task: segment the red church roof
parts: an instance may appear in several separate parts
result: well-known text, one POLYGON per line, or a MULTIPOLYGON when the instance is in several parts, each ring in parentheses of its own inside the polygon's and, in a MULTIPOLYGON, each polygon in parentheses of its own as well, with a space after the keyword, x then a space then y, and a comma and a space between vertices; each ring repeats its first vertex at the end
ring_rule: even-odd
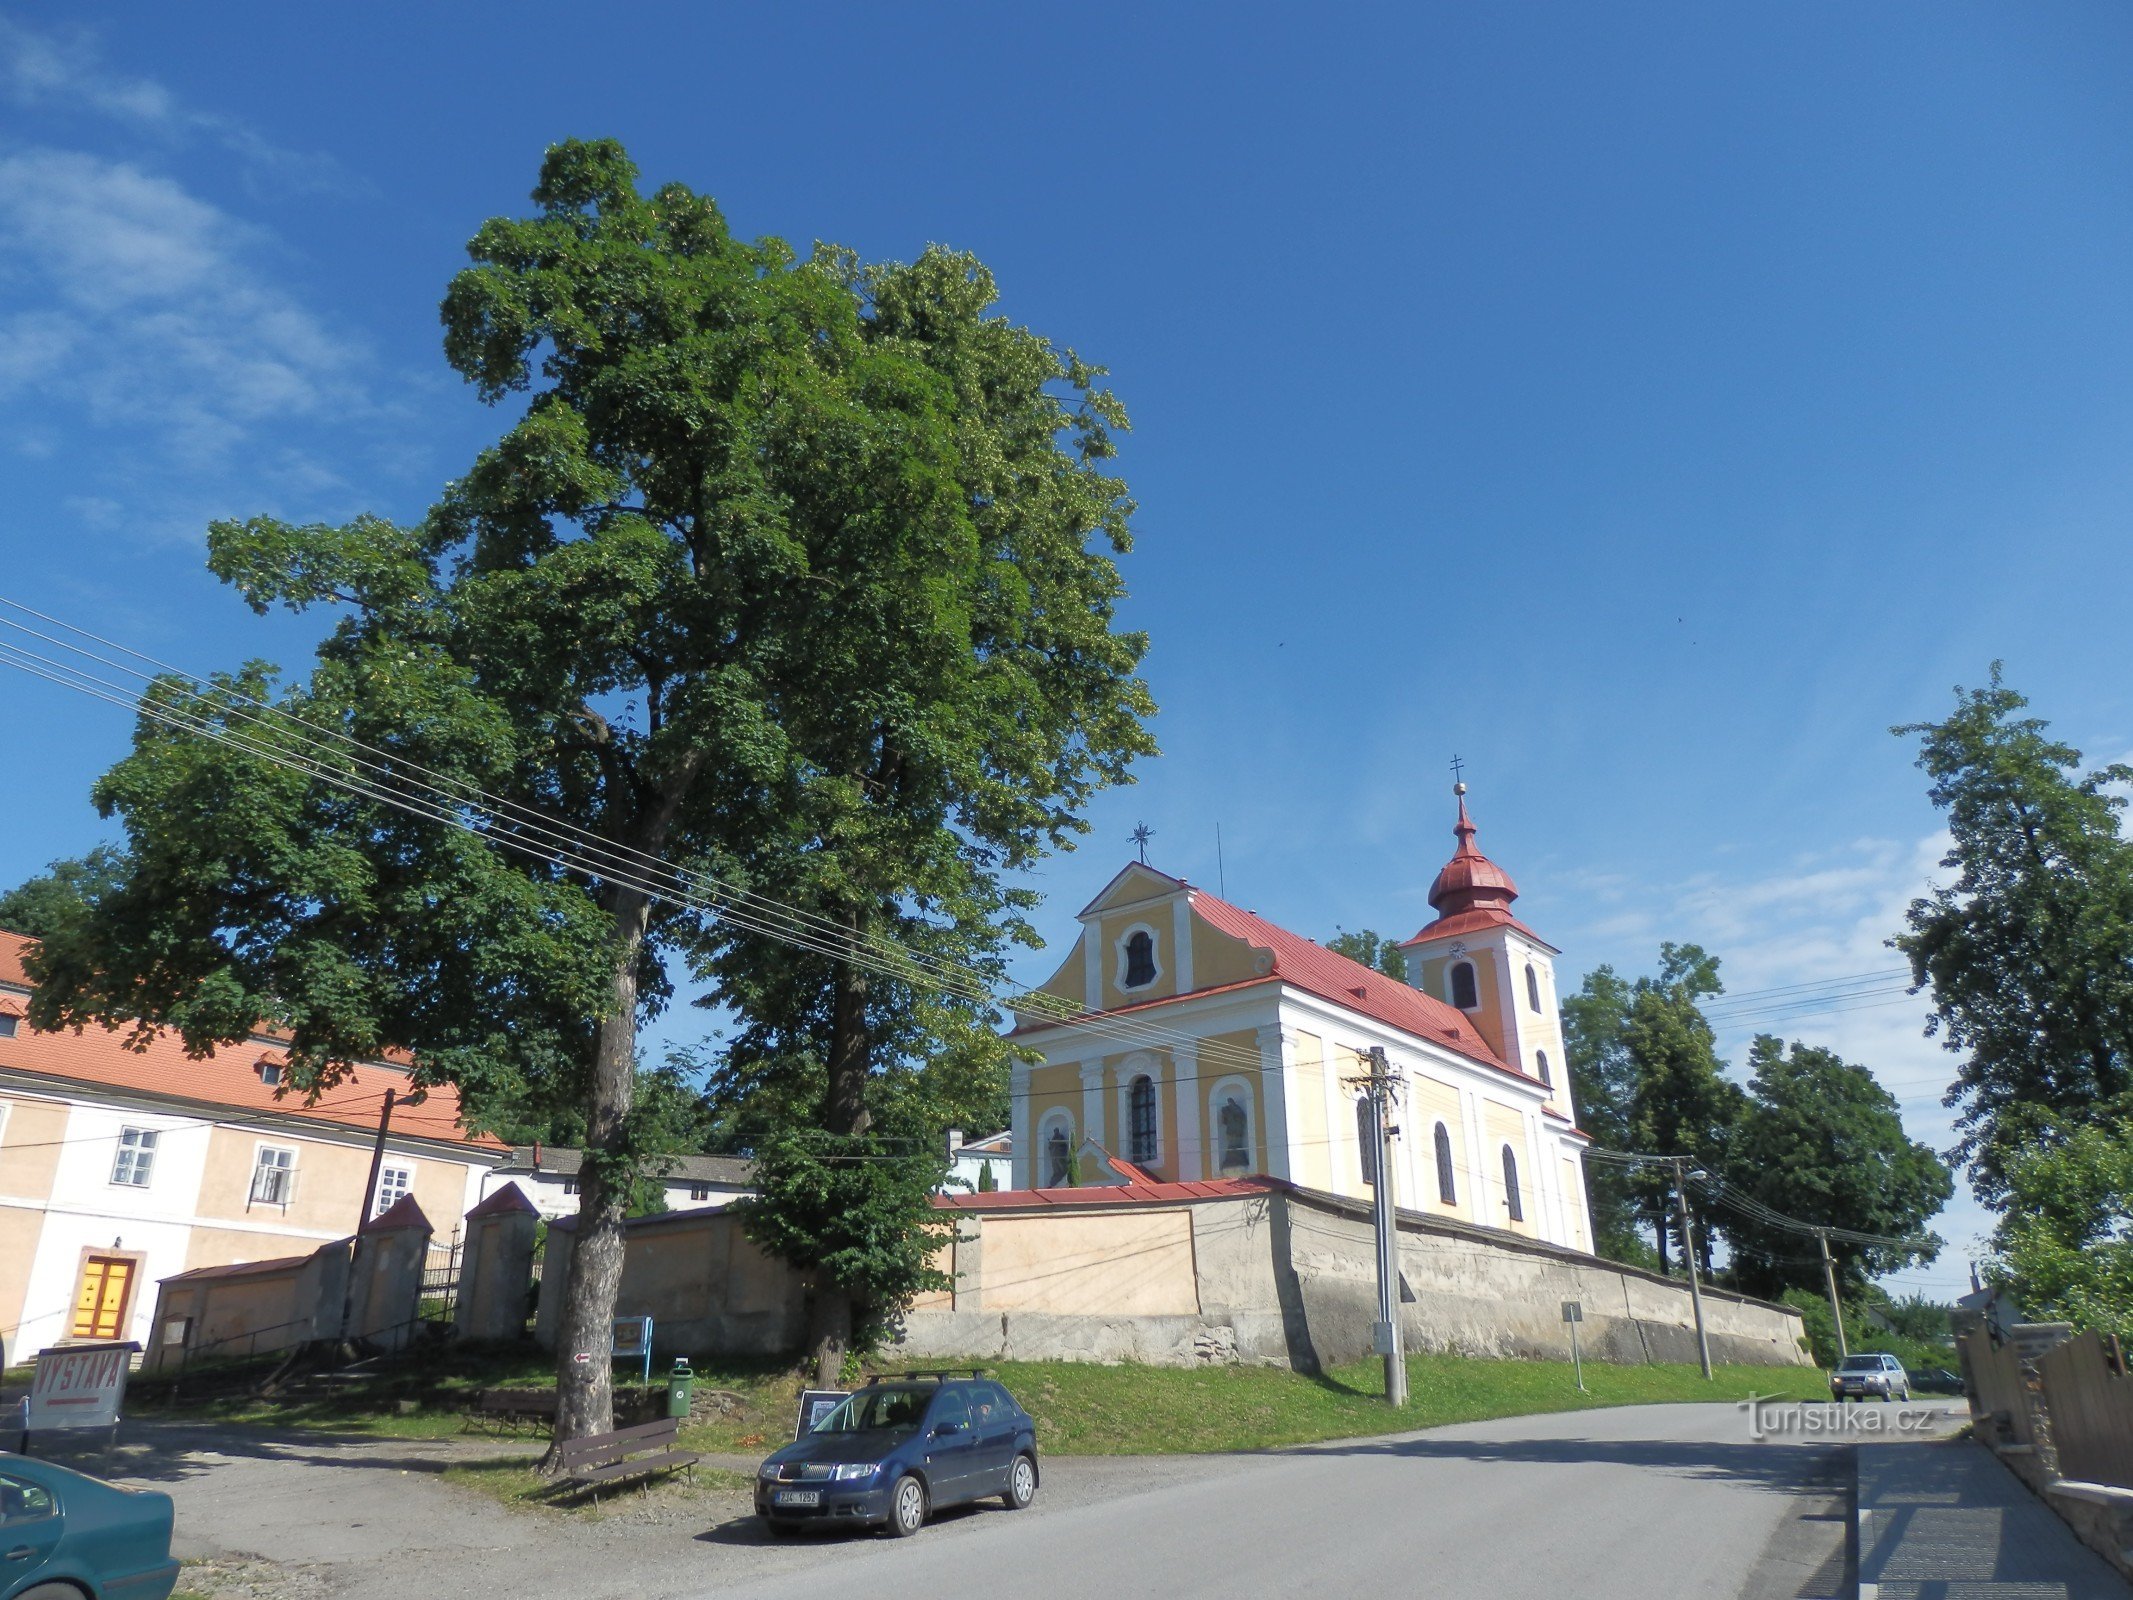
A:
MULTIPOLYGON (((1189 892, 1192 908, 1213 927, 1273 956, 1272 969, 1263 976, 1236 983, 1193 990, 1188 995, 1141 1001, 1099 1015, 1111 1016, 1144 1011, 1187 998, 1281 982, 1539 1087, 1538 1079, 1499 1058, 1463 1013, 1446 1003, 1177 878, 1169 879, 1189 892)), ((1051 1025, 1032 1021, 1016 1031, 1051 1025)))
POLYGON ((1192 892, 1192 907, 1213 927, 1274 955, 1272 978, 1525 1080, 1529 1076, 1502 1061, 1461 1011, 1408 985, 1196 888, 1192 892))

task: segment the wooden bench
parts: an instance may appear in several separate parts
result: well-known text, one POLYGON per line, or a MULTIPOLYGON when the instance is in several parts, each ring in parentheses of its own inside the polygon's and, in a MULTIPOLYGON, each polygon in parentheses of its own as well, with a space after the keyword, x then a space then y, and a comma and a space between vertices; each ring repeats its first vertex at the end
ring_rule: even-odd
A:
POLYGON ((520 1388, 494 1388, 480 1391, 466 1415, 469 1424, 494 1423, 500 1432, 507 1426, 514 1428, 522 1422, 530 1422, 552 1431, 558 1404, 557 1392, 552 1389, 520 1388))
POLYGON ((652 1475, 692 1467, 700 1458, 696 1453, 677 1449, 680 1419, 670 1417, 609 1433, 562 1442, 556 1448, 560 1487, 585 1489, 596 1494, 600 1485, 638 1479, 641 1489, 652 1475))

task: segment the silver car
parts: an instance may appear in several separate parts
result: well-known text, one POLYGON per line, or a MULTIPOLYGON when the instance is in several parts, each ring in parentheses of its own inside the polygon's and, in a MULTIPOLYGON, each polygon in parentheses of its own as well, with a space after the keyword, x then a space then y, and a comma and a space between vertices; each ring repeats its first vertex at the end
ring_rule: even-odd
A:
POLYGON ((1884 1401, 1907 1400, 1911 1397, 1909 1377, 1896 1356, 1884 1353, 1850 1355, 1843 1359, 1831 1374, 1830 1383, 1833 1400, 1878 1398, 1884 1401))

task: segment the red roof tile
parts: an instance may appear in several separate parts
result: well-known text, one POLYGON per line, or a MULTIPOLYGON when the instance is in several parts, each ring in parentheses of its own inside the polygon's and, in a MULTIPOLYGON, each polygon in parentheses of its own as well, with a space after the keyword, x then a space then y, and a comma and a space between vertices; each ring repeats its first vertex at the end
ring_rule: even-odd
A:
MULTIPOLYGON (((95 1027, 51 1032, 24 1027, 11 1037, 0 1037, 0 1068, 48 1077, 63 1085, 91 1085, 191 1101, 206 1109, 293 1117, 374 1131, 386 1086, 402 1095, 393 1110, 392 1133, 502 1151, 510 1147, 489 1134, 471 1135, 462 1127, 460 1096, 452 1085, 431 1086, 420 1103, 410 1103, 407 1071, 393 1065, 360 1064, 341 1083, 311 1099, 292 1088, 280 1094, 260 1079, 258 1062, 283 1059, 270 1041, 245 1041, 197 1059, 189 1056, 175 1033, 158 1032, 141 1051, 130 1046, 130 1030, 95 1027)), ((21 971, 22 936, 0 931, 0 981, 27 986, 21 971)))
POLYGON ((935 1208, 961 1210, 1015 1209, 1036 1206, 1066 1207, 1123 1203, 1173 1202, 1230 1197, 1270 1192, 1280 1187, 1277 1180, 1256 1176, 1190 1182, 1155 1182, 934 1195, 932 1199, 935 1208))
POLYGON ((1191 890, 1193 907, 1210 925, 1257 948, 1269 950, 1275 958, 1273 976, 1293 986, 1526 1081, 1538 1082, 1502 1061, 1461 1012, 1446 1003, 1200 890, 1191 890))

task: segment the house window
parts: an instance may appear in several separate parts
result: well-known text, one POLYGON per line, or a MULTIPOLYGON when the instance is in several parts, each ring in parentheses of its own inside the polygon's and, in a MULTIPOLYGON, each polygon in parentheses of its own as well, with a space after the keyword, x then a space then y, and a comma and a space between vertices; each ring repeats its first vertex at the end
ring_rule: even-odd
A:
POLYGON ((576 1196, 579 1192, 579 1184, 575 1178, 565 1178, 562 1183, 562 1193, 567 1196, 576 1196))
POLYGON ((690 1193, 691 1200, 695 1202, 705 1202, 711 1198, 711 1187, 707 1184, 693 1184, 690 1193))
POLYGON ((1535 1057, 1539 1080, 1546 1086, 1552 1088, 1552 1078, 1549 1060, 1545 1051, 1536 1051, 1535 1057))
POLYGON ((1143 1074, 1135 1077, 1129 1088, 1128 1160, 1137 1163, 1156 1161, 1158 1157, 1157 1102, 1154 1082, 1149 1075, 1143 1074))
POLYGON ((1126 968, 1120 985, 1128 990, 1147 986, 1155 981, 1156 973, 1153 935, 1145 930, 1136 930, 1127 937, 1124 947, 1126 968))
POLYGON ((411 1191, 412 1170, 402 1166, 386 1166, 381 1169, 372 1216, 380 1216, 411 1191))
POLYGON ((1242 1091, 1233 1090, 1220 1097, 1214 1121, 1218 1138, 1219 1165, 1222 1172, 1248 1170, 1252 1164, 1250 1116, 1242 1091))
POLYGON ((1433 1142, 1440 1201, 1447 1206, 1457 1206, 1457 1194, 1451 1141, 1447 1125, 1440 1121, 1435 1126, 1433 1142))
POLYGON ((1043 1187, 1062 1187, 1067 1185, 1071 1177, 1073 1153, 1066 1124, 1062 1121, 1053 1124, 1044 1142, 1045 1157, 1043 1187))
POLYGON ((158 1133, 153 1130, 127 1127, 122 1131, 111 1179, 111 1184, 145 1188, 150 1184, 158 1133))
POLYGON ((1478 1008, 1478 987, 1475 969, 1471 962, 1460 961, 1451 966, 1449 976, 1451 1004, 1462 1010, 1473 1010, 1478 1008))
POLYGON ((18 1018, 10 1014, 0 1013, 0 1038, 11 1038, 16 1036, 18 1029, 18 1018))
POLYGON ((1377 1181, 1377 1163, 1379 1152, 1379 1140, 1371 1101, 1366 1097, 1356 1100, 1356 1119, 1361 1162, 1362 1181, 1367 1186, 1375 1186, 1377 1181))
POLYGON ((293 1196, 295 1153, 292 1149, 261 1145, 257 1149, 249 1199, 253 1204, 287 1205, 293 1196))
POLYGON ((1529 962, 1525 968, 1525 978, 1530 1010, 1537 1013, 1543 1010, 1537 973, 1533 964, 1529 962))
POLYGON ((267 1059, 261 1059, 257 1064, 257 1073, 263 1084, 271 1088, 277 1088, 282 1084, 285 1070, 282 1065, 267 1059))
POLYGON ((1510 1221, 1515 1223, 1524 1221, 1516 1157, 1511 1147, 1507 1144, 1502 1147, 1502 1158, 1507 1207, 1510 1221))

